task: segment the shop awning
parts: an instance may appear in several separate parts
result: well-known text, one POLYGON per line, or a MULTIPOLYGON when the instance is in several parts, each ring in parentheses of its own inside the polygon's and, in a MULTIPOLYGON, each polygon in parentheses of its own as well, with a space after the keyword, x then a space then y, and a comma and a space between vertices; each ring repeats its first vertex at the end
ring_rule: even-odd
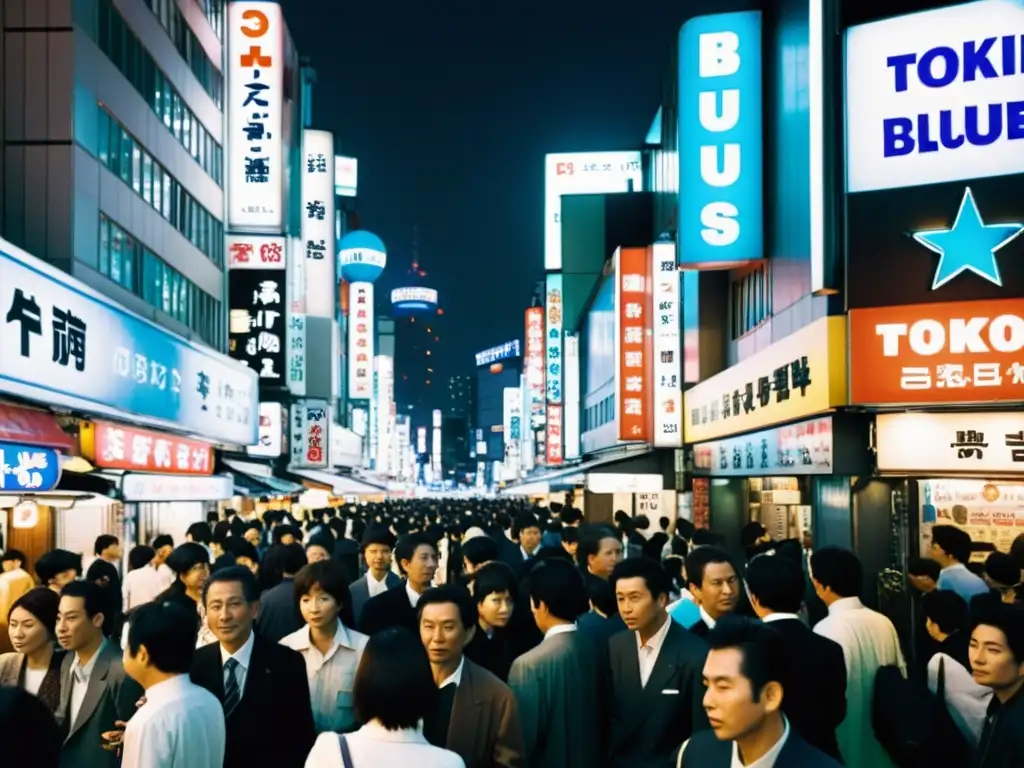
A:
POLYGON ((292 495, 300 493, 305 490, 303 486, 274 476, 272 468, 268 465, 225 458, 222 462, 224 466, 233 476, 237 490, 245 495, 292 495))
POLYGON ((501 493, 512 495, 545 495, 554 491, 568 490, 578 485, 586 484, 587 473, 595 468, 629 460, 652 453, 648 446, 628 446, 612 453, 595 457, 589 460, 531 476, 516 484, 506 486, 501 493))
POLYGON ((288 473, 296 477, 330 490, 335 496, 358 495, 376 495, 388 492, 386 488, 378 486, 347 476, 338 475, 328 472, 309 469, 301 469, 289 468, 288 473))

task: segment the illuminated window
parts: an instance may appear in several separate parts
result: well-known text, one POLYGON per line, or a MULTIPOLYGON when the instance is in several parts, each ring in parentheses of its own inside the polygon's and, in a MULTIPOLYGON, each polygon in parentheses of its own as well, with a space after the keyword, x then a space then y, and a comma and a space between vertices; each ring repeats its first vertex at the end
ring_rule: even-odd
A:
POLYGON ((427 356, 429 356, 431 355, 431 351, 429 350, 427 350, 426 353, 427 356))
POLYGON ((431 384, 431 381, 429 379, 425 381, 426 386, 431 384))

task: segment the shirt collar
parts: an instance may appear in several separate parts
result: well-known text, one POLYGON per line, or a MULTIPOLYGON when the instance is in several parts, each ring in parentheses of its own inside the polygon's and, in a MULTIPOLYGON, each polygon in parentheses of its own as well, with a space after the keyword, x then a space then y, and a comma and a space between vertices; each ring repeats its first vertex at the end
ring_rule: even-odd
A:
POLYGON ((836 613, 845 612, 860 609, 864 607, 859 597, 848 597, 838 599, 829 606, 829 614, 832 615, 836 613))
POLYGON ((762 621, 766 623, 770 623, 775 621, 788 620, 790 619, 801 620, 799 615, 795 613, 781 612, 774 612, 763 617, 762 616, 762 621))
POLYGON ((562 624, 551 627, 545 634, 544 638, 545 640, 556 635, 565 633, 574 632, 577 630, 575 623, 571 624, 562 624))
POLYGON ((528 559, 533 558, 536 554, 540 548, 539 544, 532 552, 528 552, 521 544, 520 548, 523 558, 528 559))
POLYGON ((420 594, 415 591, 411 586, 407 580, 405 584, 406 592, 411 605, 415 609, 417 606, 420 598, 420 594))
POLYGON ((250 665, 252 652, 254 647, 255 633, 251 630, 248 638, 241 648, 233 654, 228 653, 226 649, 221 644, 220 648, 221 652, 222 666, 226 663, 229 658, 233 658, 244 670, 248 671, 250 665))
POLYGON ((738 747, 734 740, 732 750, 732 768, 774 768, 779 756, 787 741, 790 733, 790 726, 787 718, 783 717, 784 723, 784 731, 779 741, 760 758, 754 762, 744 765, 740 759, 738 747))
POLYGON ((709 629, 713 629, 716 625, 717 621, 713 618, 707 612, 703 606, 699 606, 699 612, 702 620, 709 629))
MULTIPOLYGON (((356 648, 344 624, 338 619, 335 633, 332 642, 332 646, 324 656, 328 658, 336 647, 343 647, 352 650, 356 648)), ((313 647, 310 628, 307 624, 298 635, 290 646, 297 651, 301 651, 308 650, 313 647)))
POLYGON ((634 633, 636 637, 638 651, 646 647, 655 653, 659 653, 669 630, 671 623, 671 617, 666 615, 665 620, 662 625, 648 640, 646 645, 642 643, 639 631, 634 633))
POLYGON ((75 675, 81 682, 88 682, 89 679, 97 663, 97 661, 106 648, 108 641, 104 638, 88 662, 84 665, 81 664, 77 652, 75 655, 71 668, 71 673, 75 675))
POLYGON ((152 686, 145 691, 146 704, 157 704, 174 698, 190 684, 189 676, 186 674, 179 674, 152 686))
POLYGON ((941 569, 941 571, 962 570, 969 570, 965 564, 961 563, 955 563, 941 569))
POLYGON ((379 584, 385 584, 387 580, 389 574, 386 572, 383 578, 379 580, 375 579, 372 574, 373 571, 367 570, 365 577, 367 581, 372 583, 379 584))
POLYGON ((456 689, 461 683, 465 661, 465 657, 463 656, 460 661, 460 663, 454 672, 438 686, 439 690, 444 688, 449 685, 454 684, 456 689))

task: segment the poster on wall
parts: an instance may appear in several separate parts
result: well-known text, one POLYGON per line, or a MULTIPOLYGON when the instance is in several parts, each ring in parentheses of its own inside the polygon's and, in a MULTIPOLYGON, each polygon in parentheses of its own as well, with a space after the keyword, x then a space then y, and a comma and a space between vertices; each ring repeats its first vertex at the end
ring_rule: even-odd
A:
POLYGON ((920 524, 920 553, 922 557, 930 557, 932 528, 937 525, 954 525, 968 533, 974 543, 990 544, 999 551, 1009 552, 1015 538, 1024 531, 1024 483, 1005 483, 974 479, 933 479, 918 481, 918 489, 920 524))

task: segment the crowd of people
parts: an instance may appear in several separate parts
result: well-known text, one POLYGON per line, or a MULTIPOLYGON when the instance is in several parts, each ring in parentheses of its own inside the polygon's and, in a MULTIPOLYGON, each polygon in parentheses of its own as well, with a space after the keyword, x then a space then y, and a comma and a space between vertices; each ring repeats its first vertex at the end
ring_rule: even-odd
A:
POLYGON ((1022 565, 1014 554, 992 553, 977 574, 968 534, 949 525, 935 528, 930 560, 914 561, 907 578, 918 591, 931 647, 909 656, 920 663, 920 682, 890 619, 861 602, 866 580, 856 554, 840 548, 811 549, 810 538, 774 542, 757 522, 746 526, 734 552, 722 537, 687 523, 617 513, 610 524, 587 523, 571 502, 546 506, 504 499, 403 501, 316 510, 300 522, 279 511, 195 523, 178 544, 164 534, 124 555, 116 536, 100 536, 84 573, 80 554, 54 549, 31 563, 13 548, 0 555, 0 618, 12 651, 0 655, 0 732, 10 764, 70 768, 250 768, 254 765, 306 768, 774 768, 929 766, 961 768, 1022 768, 1024 759, 1024 611, 1016 605, 1022 565))

